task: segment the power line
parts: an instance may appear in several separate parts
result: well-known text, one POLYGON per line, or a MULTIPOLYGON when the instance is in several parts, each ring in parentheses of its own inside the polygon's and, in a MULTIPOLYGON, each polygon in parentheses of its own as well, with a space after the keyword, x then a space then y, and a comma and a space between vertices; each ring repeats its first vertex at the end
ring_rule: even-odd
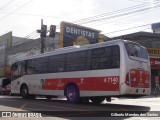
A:
MULTIPOLYGON (((148 10, 149 6, 148 8, 141 9, 137 11, 136 12, 140 12, 144 10, 148 10)), ((130 13, 134 13, 135 11, 130 11, 132 12, 128 12, 127 15, 130 13)), ((157 7, 154 6, 154 8, 159 7, 159 5, 155 6, 157 7)), ((122 13, 125 15, 126 15, 126 13, 122 13)), ((119 15, 120 16, 121 15, 122 17, 122 14, 119 15)), ((136 8, 134 7, 133 7, 131 8, 136 8)), ((115 31, 114 31, 112 32, 117 32, 115 31)), ((137 27, 139 27, 138 25, 137 27)), ((131 29, 130 27, 129 29, 131 29)), ((120 9, 120 11, 121 11, 121 10, 120 9)), ((132 29, 133 29, 133 28, 132 27, 132 29)))
POLYGON ((106 33, 103 34, 109 34, 113 33, 120 32, 128 30, 137 28, 142 27, 148 26, 152 24, 153 23, 149 24, 148 24, 137 26, 124 29, 114 31, 106 33))
MULTIPOLYGON (((132 9, 135 9, 140 7, 144 7, 144 4, 142 4, 137 6, 129 7, 129 8, 122 9, 118 11, 113 11, 113 12, 107 13, 109 15, 111 14, 113 15, 113 13, 117 14, 117 12, 121 13, 120 12, 122 12, 127 10, 132 10, 132 9)), ((100 17, 106 15, 106 14, 97 15, 100 17)), ((31 35, 28 36, 27 37, 31 37, 31 35)), ((12 14, 13 12, 9 14, 12 14)), ((93 17, 90 17, 90 18, 93 18, 93 17)), ((131 11, 132 13, 133 11, 131 11)), ((125 12, 124 14, 126 14, 125 12)), ((95 18, 96 16, 94 16, 95 18)), ((82 19, 80 21, 82 21, 82 19)), ((34 35, 35 33, 33 33, 34 35)), ((122 15, 122 14, 119 14, 122 15)), ((129 13, 128 14, 129 14, 129 13)), ((115 17, 116 17, 116 16, 115 17)), ((112 18, 112 17, 111 18, 112 18)), ((104 18, 103 18, 104 19, 104 18)), ((35 31, 34 31, 35 32, 35 31)))
POLYGON ((103 21, 107 19, 111 19, 124 16, 133 14, 146 11, 152 9, 156 9, 154 8, 160 7, 160 4, 157 4, 157 5, 145 8, 141 9, 134 10, 132 11, 128 11, 118 14, 114 14, 110 16, 106 16, 102 18, 98 18, 90 20, 83 22, 80 23, 82 24, 89 24, 93 22, 98 22, 103 21))
POLYGON ((1 10, 8 6, 10 4, 16 0, 12 0, 10 1, 2 7, 0 9, 1 10))
MULTIPOLYGON (((3 13, 4 14, 20 15, 20 16, 32 16, 32 17, 52 17, 53 18, 53 17, 59 19, 59 18, 67 18, 67 19, 73 19, 73 18, 67 18, 68 17, 50 16, 50 15, 42 15, 42 14, 29 14, 29 13, 7 13, 7 12, 0 12, 0 13, 3 13)), ((75 18, 74 18, 75 19, 75 18)))
POLYGON ((9 15, 14 13, 20 9, 24 7, 33 1, 34 0, 30 0, 30 1, 24 4, 16 9, 10 13, 9 13, 5 16, 1 18, 0 19, 1 20, 2 20, 9 16, 9 15))
MULTIPOLYGON (((130 7, 129 7, 122 9, 114 11, 111 12, 98 15, 86 18, 75 21, 71 21, 74 23, 83 25, 81 24, 94 24, 99 23, 98 25, 103 23, 102 22, 102 21, 107 20, 107 21, 112 19, 114 18, 126 16, 132 14, 138 13, 140 12, 144 12, 148 10, 154 9, 158 7, 159 7, 159 3, 158 5, 156 4, 160 2, 155 2, 151 4, 153 5, 154 3, 155 5, 155 6, 151 6, 146 8, 146 6, 147 5, 151 5, 150 2, 149 4, 142 4, 130 7), (144 6, 145 8, 143 8, 144 6)), ((57 29, 61 28, 60 27, 58 24, 57 29)), ((96 26, 96 25, 92 25, 95 26, 96 26)))
MULTIPOLYGON (((128 18, 129 17, 131 17, 142 14, 146 13, 148 11, 144 11, 139 13, 133 14, 135 15, 129 14, 128 16, 124 17, 122 16, 121 18, 114 20, 101 21, 101 23, 96 23, 98 24, 94 23, 92 23, 94 24, 90 26, 96 26, 104 24, 108 23, 107 24, 109 23, 107 22, 113 22, 117 21, 128 18), (131 16, 131 15, 132 15, 133 16, 131 16)), ((149 10, 152 11, 158 9, 159 9, 160 5, 157 6, 152 9, 149 10)))
POLYGON ((151 4, 147 4, 147 5, 151 5, 155 4, 157 5, 151 6, 146 8, 146 3, 144 6, 144 4, 140 4, 140 5, 127 8, 126 8, 119 10, 111 12, 106 14, 102 14, 97 16, 89 17, 89 20, 88 18, 77 20, 79 21, 72 21, 75 22, 80 22, 82 23, 80 24, 85 24, 81 22, 88 21, 86 23, 88 22, 90 25, 90 23, 94 23, 95 24, 97 22, 101 22, 100 25, 102 22, 102 21, 107 20, 107 21, 111 19, 113 19, 113 15, 114 15, 114 18, 125 16, 132 14, 138 13, 135 15, 140 14, 142 14, 143 11, 143 13, 147 11, 147 10, 151 10, 159 8, 160 7, 159 3, 158 5, 156 4, 160 2, 155 2, 151 4), (106 15, 112 15, 112 16, 108 16, 108 18, 101 18, 95 21, 96 20, 91 19, 93 18, 104 17, 106 15), (145 8, 142 9, 142 7, 145 7, 145 8), (126 10, 130 10, 129 12, 126 10), (93 21, 89 21, 90 19, 93 21), (102 20, 100 21, 99 21, 100 19, 102 20), (137 9, 140 8, 141 8, 141 9, 137 9), (130 11, 133 10, 135 11, 130 11), (121 14, 116 14, 119 13, 121 14))
MULTIPOLYGON (((146 7, 146 5, 152 5, 150 4, 152 3, 147 3, 149 4, 142 4, 130 7, 129 7, 122 9, 110 12, 98 15, 87 18, 82 19, 75 21, 72 22, 83 24, 84 22, 88 22, 88 23, 92 21, 93 20, 95 20, 106 17, 107 16, 112 15, 110 16, 117 15, 119 13, 125 12, 138 9, 139 8, 146 7)), ((156 4, 159 2, 155 2, 153 3, 152 4, 156 4)))

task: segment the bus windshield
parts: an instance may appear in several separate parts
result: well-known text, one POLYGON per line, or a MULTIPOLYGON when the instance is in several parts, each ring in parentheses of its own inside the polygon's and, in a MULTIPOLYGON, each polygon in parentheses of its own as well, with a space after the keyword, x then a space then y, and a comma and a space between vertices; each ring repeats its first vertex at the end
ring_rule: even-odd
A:
POLYGON ((128 54, 130 56, 128 57, 136 58, 140 58, 148 60, 148 55, 147 50, 143 47, 136 43, 130 42, 125 42, 125 46, 128 54))

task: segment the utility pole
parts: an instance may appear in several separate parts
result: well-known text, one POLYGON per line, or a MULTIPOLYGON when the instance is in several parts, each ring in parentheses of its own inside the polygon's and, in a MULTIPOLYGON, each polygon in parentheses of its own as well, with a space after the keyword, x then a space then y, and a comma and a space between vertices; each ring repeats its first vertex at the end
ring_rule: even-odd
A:
POLYGON ((43 23, 43 19, 41 19, 41 53, 44 53, 44 39, 42 35, 43 23))

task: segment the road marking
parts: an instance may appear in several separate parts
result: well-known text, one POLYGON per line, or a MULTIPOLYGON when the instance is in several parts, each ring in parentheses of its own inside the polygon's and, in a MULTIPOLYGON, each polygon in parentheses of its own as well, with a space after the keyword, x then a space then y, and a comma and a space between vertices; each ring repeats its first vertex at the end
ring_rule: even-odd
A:
POLYGON ((24 108, 27 104, 27 102, 26 102, 20 106, 17 110, 18 111, 22 111, 23 108, 24 110, 24 108))

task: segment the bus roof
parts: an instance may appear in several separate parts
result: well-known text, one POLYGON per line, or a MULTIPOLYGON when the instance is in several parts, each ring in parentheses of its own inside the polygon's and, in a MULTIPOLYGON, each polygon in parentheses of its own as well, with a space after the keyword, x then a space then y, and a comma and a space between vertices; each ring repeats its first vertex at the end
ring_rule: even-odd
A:
POLYGON ((104 42, 94 44, 83 46, 72 46, 61 48, 56 49, 56 50, 44 53, 38 55, 34 55, 30 56, 22 57, 17 58, 16 62, 26 60, 38 58, 45 57, 53 55, 61 54, 66 53, 77 51, 85 50, 90 49, 101 47, 107 46, 116 45, 123 42, 123 41, 122 39, 118 39, 116 40, 115 40, 104 42))

